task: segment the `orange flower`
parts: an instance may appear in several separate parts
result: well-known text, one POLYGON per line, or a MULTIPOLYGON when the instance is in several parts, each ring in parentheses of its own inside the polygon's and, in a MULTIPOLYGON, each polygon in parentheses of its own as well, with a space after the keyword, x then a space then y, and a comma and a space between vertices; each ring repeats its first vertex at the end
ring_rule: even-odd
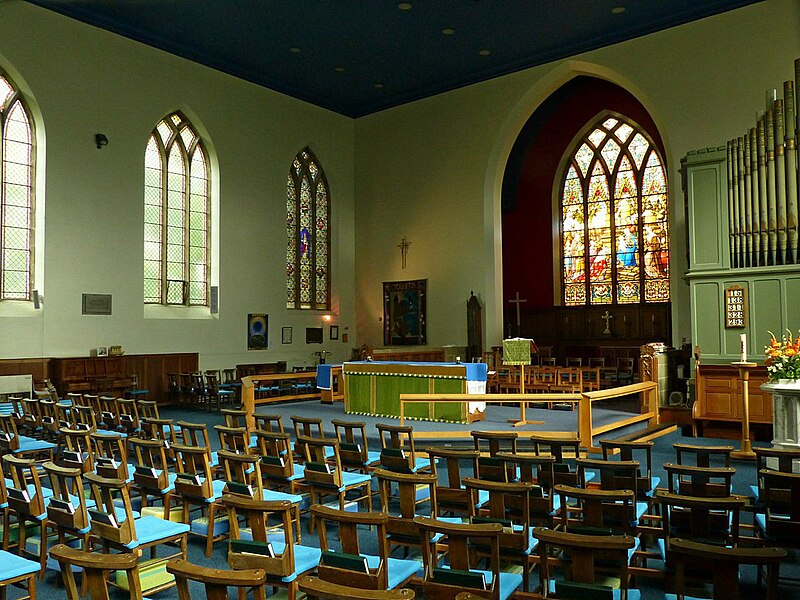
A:
POLYGON ((798 354, 797 348, 796 350, 794 346, 788 346, 785 351, 785 355, 788 356, 794 356, 798 354))

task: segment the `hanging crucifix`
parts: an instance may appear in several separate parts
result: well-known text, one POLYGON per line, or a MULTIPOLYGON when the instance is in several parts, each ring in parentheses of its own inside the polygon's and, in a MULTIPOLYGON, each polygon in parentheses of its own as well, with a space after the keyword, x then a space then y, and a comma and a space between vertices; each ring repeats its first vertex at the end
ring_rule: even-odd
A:
POLYGON ((400 244, 397 244, 401 251, 401 261, 402 269, 405 269, 407 264, 407 256, 409 247, 411 243, 407 241, 406 237, 403 237, 400 244))
POLYGON ((526 303, 528 299, 521 299, 518 290, 515 294, 515 298, 508 301, 511 303, 516 305, 516 317, 517 333, 517 337, 521 337, 521 314, 520 307, 521 303, 526 303))

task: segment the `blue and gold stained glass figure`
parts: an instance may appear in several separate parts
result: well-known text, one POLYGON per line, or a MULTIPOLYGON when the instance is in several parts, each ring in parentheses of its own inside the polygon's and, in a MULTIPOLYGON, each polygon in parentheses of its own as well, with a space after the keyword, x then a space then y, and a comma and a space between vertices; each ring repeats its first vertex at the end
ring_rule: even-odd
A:
POLYGON ((619 115, 608 115, 587 127, 587 135, 579 140, 570 151, 561 190, 562 284, 564 303, 568 305, 661 302, 669 301, 669 251, 667 186, 663 163, 656 148, 645 132, 619 115))

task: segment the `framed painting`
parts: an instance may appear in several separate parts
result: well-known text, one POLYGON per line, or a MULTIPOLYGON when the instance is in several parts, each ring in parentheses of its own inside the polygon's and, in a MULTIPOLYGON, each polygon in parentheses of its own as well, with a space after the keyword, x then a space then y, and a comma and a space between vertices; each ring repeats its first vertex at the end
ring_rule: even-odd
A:
POLYGON ((390 282, 383 282, 384 310, 384 345, 426 345, 426 287, 427 279, 410 281, 390 282))
POLYGON ((248 350, 263 350, 268 349, 268 314, 248 314, 247 331, 247 346, 248 350))

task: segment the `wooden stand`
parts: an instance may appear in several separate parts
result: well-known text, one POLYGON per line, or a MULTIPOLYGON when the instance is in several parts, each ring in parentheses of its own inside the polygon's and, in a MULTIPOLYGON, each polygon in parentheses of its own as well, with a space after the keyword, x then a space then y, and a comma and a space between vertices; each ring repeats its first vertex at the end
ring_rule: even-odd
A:
POLYGON ((756 454, 752 451, 752 447, 750 437, 749 406, 749 370, 757 366, 757 364, 752 362, 738 362, 731 363, 738 368, 740 378, 742 385, 742 429, 741 450, 730 453, 732 457, 739 460, 755 460, 756 454))
MULTIPOLYGON (((509 419, 508 422, 512 424, 513 427, 517 427, 532 424, 543 424, 545 421, 532 421, 526 419, 526 401, 523 399, 520 403, 520 420, 509 419)), ((521 395, 525 395, 525 385, 524 364, 520 364, 520 369, 519 392, 521 395)))

